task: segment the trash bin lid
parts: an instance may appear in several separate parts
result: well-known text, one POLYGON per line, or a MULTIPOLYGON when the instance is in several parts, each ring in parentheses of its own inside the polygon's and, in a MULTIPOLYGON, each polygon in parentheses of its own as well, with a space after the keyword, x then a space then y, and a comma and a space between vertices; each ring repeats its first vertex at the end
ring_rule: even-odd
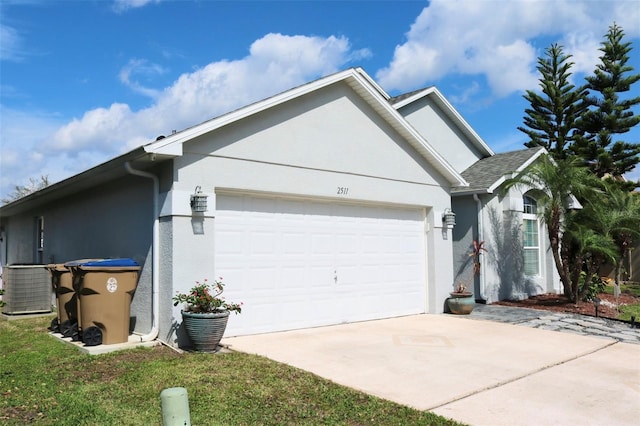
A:
POLYGON ((100 261, 106 259, 96 258, 86 258, 84 259, 80 259, 71 261, 64 263, 64 267, 68 268, 69 267, 76 267, 84 264, 88 262, 100 261))
POLYGON ((88 267, 137 267, 140 265, 132 259, 128 258, 116 258, 114 259, 106 259, 86 261, 75 266, 88 267))

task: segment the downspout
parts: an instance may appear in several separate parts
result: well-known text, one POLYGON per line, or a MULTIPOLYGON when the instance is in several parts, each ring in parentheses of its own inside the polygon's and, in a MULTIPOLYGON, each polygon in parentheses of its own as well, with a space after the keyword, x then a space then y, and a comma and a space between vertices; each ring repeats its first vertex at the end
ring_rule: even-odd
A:
POLYGON ((154 219, 153 223, 152 244, 152 326, 149 334, 137 336, 141 342, 145 342, 154 340, 158 337, 159 331, 158 325, 159 311, 159 268, 160 264, 159 259, 159 212, 158 208, 159 186, 159 180, 157 176, 151 173, 135 169, 131 165, 127 160, 125 167, 128 173, 139 176, 151 179, 153 180, 153 215, 154 219))
MULTIPOLYGON (((478 242, 484 241, 484 228, 483 224, 482 203, 477 193, 473 193, 473 198, 476 202, 477 208, 477 216, 478 234, 477 236, 478 242)), ((479 277, 480 291, 480 298, 486 302, 487 300, 486 293, 485 288, 486 290, 485 274, 480 273, 479 277)), ((484 260, 484 256, 480 256, 480 270, 484 271, 486 263, 484 260)))

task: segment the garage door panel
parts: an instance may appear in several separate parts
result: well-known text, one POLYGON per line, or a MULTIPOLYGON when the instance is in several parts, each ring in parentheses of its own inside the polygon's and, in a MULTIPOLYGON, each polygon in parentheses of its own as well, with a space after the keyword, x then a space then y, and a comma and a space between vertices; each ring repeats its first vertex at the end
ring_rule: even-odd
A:
POLYGON ((296 232, 284 232, 282 235, 282 249, 285 254, 290 255, 298 255, 305 256, 308 252, 308 239, 304 233, 296 232))
POLYGON ((318 289, 325 289, 330 290, 332 286, 334 274, 334 269, 332 265, 331 266, 328 261, 321 264, 313 265, 309 267, 309 276, 307 277, 314 291, 318 291, 318 289))
POLYGON ((425 312, 426 297, 423 211, 418 209, 398 209, 383 207, 248 196, 219 195, 216 204, 215 262, 218 273, 232 277, 224 280, 237 291, 225 293, 229 300, 241 300, 245 302, 242 319, 229 322, 228 335, 257 333, 425 312))
POLYGON ((303 264, 297 267, 281 267, 281 289, 292 292, 303 292, 307 291, 306 278, 308 274, 307 269, 303 264))
POLYGON ((268 255, 272 255, 275 251, 275 245, 276 241, 274 232, 256 231, 252 233, 249 241, 251 242, 250 246, 251 250, 251 253, 259 255, 264 254, 268 255))

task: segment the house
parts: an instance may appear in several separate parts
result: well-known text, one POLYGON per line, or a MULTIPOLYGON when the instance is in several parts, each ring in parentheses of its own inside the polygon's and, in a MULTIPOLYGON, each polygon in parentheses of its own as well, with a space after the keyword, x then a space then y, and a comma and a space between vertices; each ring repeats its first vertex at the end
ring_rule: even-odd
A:
POLYGON ((465 188, 455 188, 452 192, 452 208, 459 212, 457 225, 454 231, 454 265, 456 281, 472 284, 476 298, 489 303, 506 299, 524 299, 537 294, 562 292, 562 287, 550 250, 546 227, 539 217, 535 188, 525 188, 513 187, 506 192, 503 186, 507 179, 514 177, 547 152, 544 148, 539 147, 499 154, 481 159, 462 172, 462 176, 471 184, 465 188), (472 251, 474 242, 484 242, 485 251, 480 252, 480 274, 474 274, 472 251))
POLYGON ((226 299, 244 303, 243 313, 230 319, 226 336, 251 334, 416 314, 442 312, 460 265, 455 257, 472 236, 476 205, 467 200, 487 197, 482 212, 501 197, 485 189, 471 190, 464 172, 493 153, 434 87, 401 97, 391 98, 360 67, 339 72, 154 141, 0 208, 0 224, 4 236, 3 263, 59 263, 82 258, 131 257, 143 266, 131 308, 136 330, 145 339, 158 338, 173 345, 182 343, 179 307, 172 306, 174 292, 189 290, 197 280, 224 278, 226 299), (455 210, 460 224, 452 230, 445 222, 445 214, 455 210), (458 237, 458 229, 470 227, 458 237))
POLYGON ((544 148, 533 148, 498 154, 494 153, 434 87, 420 90, 391 99, 393 105, 411 125, 427 138, 429 142, 462 176, 469 185, 451 188, 452 209, 456 214, 456 225, 453 230, 454 283, 463 285, 474 294, 477 301, 488 303, 506 299, 521 299, 537 294, 562 292, 559 276, 548 248, 547 230, 536 214, 536 190, 531 188, 511 188, 508 192, 504 191, 503 184, 533 163, 542 155, 546 155, 544 148), (474 240, 479 243, 484 241, 483 248, 479 257, 481 274, 474 274, 473 253, 474 240))

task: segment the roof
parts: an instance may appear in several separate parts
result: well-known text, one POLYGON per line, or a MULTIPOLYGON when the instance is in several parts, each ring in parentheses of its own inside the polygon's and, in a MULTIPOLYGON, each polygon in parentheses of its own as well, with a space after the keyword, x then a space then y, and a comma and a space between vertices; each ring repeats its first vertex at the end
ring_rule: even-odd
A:
POLYGON ((125 168, 127 164, 131 164, 134 168, 143 170, 153 166, 159 159, 154 158, 145 153, 143 148, 139 147, 131 151, 111 159, 99 165, 44 188, 4 205, 0 206, 0 217, 18 214, 27 210, 81 191, 93 188, 101 184, 107 183, 130 173, 125 168))
MULTIPOLYGON (((413 126, 408 123, 390 102, 390 96, 380 88, 362 68, 351 68, 303 85, 215 118, 185 130, 155 141, 144 146, 145 151, 152 154, 178 156, 182 155, 183 144, 194 138, 291 100, 339 82, 345 82, 395 130, 403 137, 453 186, 467 186, 466 182, 455 168, 444 159, 413 126)), ((466 126, 461 117, 452 115, 450 118, 461 121, 466 126)))
POLYGON ((470 183, 468 187, 459 187, 452 190, 452 196, 476 193, 492 193, 508 178, 512 177, 513 174, 521 172, 523 170, 540 156, 548 152, 542 147, 532 148, 498 154, 479 160, 461 173, 465 180, 470 183))
POLYGON ((431 88, 432 87, 426 87, 428 88, 424 88, 418 89, 413 91, 398 95, 389 99, 389 103, 393 105, 398 104, 403 101, 423 92, 431 88))
POLYGON ((457 170, 443 158, 427 140, 408 123, 390 102, 391 97, 361 68, 352 68, 326 76, 315 81, 302 85, 183 130, 153 141, 118 157, 109 160, 95 167, 38 191, 6 205, 0 207, 0 215, 11 215, 78 191, 126 174, 125 164, 132 163, 135 168, 146 169, 161 161, 181 156, 183 152, 183 144, 199 136, 263 111, 336 83, 345 82, 395 130, 404 138, 453 186, 467 186, 468 184, 457 170))

